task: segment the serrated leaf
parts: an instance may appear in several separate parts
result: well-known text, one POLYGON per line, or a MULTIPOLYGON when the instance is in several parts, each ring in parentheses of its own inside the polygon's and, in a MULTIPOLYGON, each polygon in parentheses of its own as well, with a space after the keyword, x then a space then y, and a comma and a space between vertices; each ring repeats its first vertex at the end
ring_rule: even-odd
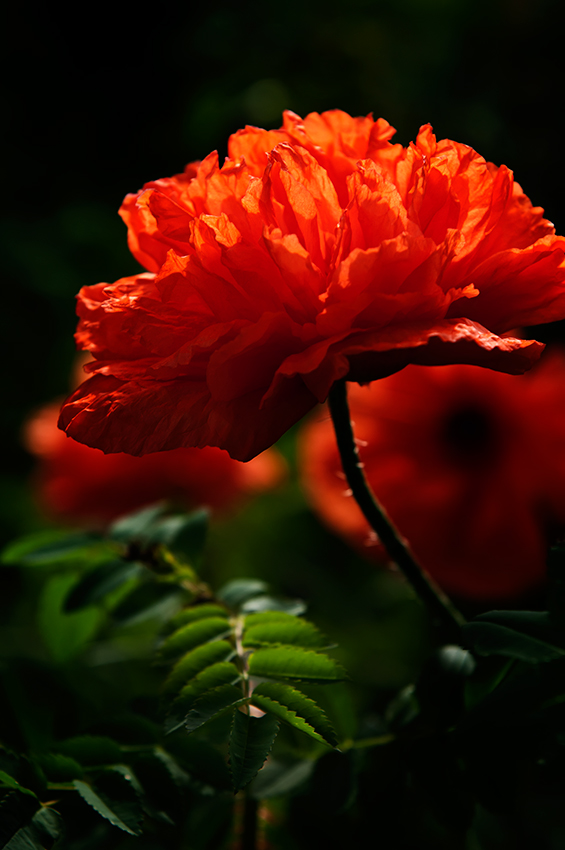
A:
POLYGON ((329 647, 329 641, 312 623, 302 620, 297 617, 290 617, 285 621, 258 624, 245 629, 243 636, 243 645, 247 647, 260 646, 266 644, 277 644, 292 645, 316 649, 329 647))
POLYGON ((177 555, 184 558, 190 563, 197 559, 200 555, 205 544, 209 521, 209 511, 203 508, 188 515, 177 515, 164 518, 155 523, 148 536, 149 544, 158 543, 164 545, 177 555))
POLYGON ((179 654, 190 650, 197 646, 229 633, 230 629, 229 623, 222 617, 212 617, 187 624, 176 631, 166 639, 160 648, 161 655, 165 658, 171 658, 179 654))
POLYGON ((167 625, 170 631, 178 629, 193 622, 211 617, 223 617, 227 619, 229 615, 227 611, 219 605, 211 603, 204 603, 185 608, 177 613, 167 625))
POLYGON ((64 602, 63 610, 68 613, 95 603, 101 600, 108 594, 129 580, 143 575, 145 568, 140 564, 119 559, 115 559, 96 568, 80 578, 78 582, 71 590, 64 602))
POLYGON ((63 824, 60 815, 53 809, 46 807, 41 807, 36 813, 29 824, 18 830, 8 843, 3 845, 3 850, 48 850, 61 835, 63 831, 63 824))
MULTIPOLYGON (((496 655, 501 655, 531 663, 545 662, 561 658, 565 655, 565 649, 554 645, 546 640, 531 635, 505 624, 515 622, 510 618, 506 619, 503 615, 496 617, 498 622, 488 621, 485 614, 463 626, 463 635, 466 642, 476 653, 483 656, 496 655)), ((539 626, 539 621, 535 617, 532 622, 539 626)), ((492 612, 500 615, 505 612, 492 612)), ((507 612, 514 615, 519 612, 507 612)))
POLYGON ((226 661, 222 661, 208 667, 191 680, 180 692, 175 704, 176 707, 182 707, 186 706, 187 710, 192 702, 207 690, 226 684, 234 684, 239 679, 240 675, 235 665, 226 661))
POLYGON ((83 735, 70 738, 56 744, 54 748, 60 753, 77 760, 81 764, 87 766, 118 763, 122 758, 122 752, 118 743, 111 738, 104 736, 83 735))
POLYGON ((29 795, 21 793, 17 789, 9 790, 0 798, 0 847, 4 848, 17 833, 21 829, 29 826, 30 822, 37 810, 37 800, 29 795))
POLYGON ((142 819, 142 809, 132 788, 131 794, 121 799, 112 799, 105 793, 80 780, 76 780, 72 783, 83 799, 103 817, 113 825, 132 835, 139 835, 141 831, 140 826, 142 819))
POLYGON ((25 794, 30 795, 35 798, 36 794, 29 789, 22 786, 16 779, 0 769, 0 787, 7 787, 12 788, 20 792, 25 794))
POLYGON ((161 584, 151 581, 136 587, 113 609, 112 616, 117 625, 121 627, 131 626, 152 619, 167 620, 176 613, 179 607, 186 598, 186 593, 177 587, 166 584, 161 584))
POLYGON ((323 683, 333 681, 340 681, 347 678, 347 674, 340 664, 326 655, 296 647, 283 646, 272 648, 261 648, 252 653, 249 659, 249 674, 254 676, 278 679, 292 679, 323 683))
POLYGON ((260 624, 283 623, 294 622, 297 616, 284 611, 278 610, 268 610, 251 613, 247 613, 245 616, 244 627, 247 629, 260 624))
POLYGON ((92 533, 62 532, 50 530, 38 532, 16 540, 11 543, 4 549, 0 558, 0 563, 11 564, 18 564, 24 566, 49 566, 73 559, 96 547, 98 555, 105 547, 99 535, 92 533))
POLYGON ((236 710, 234 715, 229 747, 229 757, 234 793, 245 787, 256 775, 264 763, 271 750, 279 728, 279 720, 271 714, 266 714, 260 719, 236 710))
POLYGON ((262 595, 249 599, 241 605, 241 613, 247 613, 273 611, 278 611, 286 613, 293 616, 299 616, 305 612, 307 607, 304 601, 299 599, 289 600, 280 599, 267 595, 262 595))
POLYGON ((272 713, 288 724, 305 733, 316 740, 333 747, 337 746, 337 738, 334 730, 324 711, 311 699, 296 689, 288 685, 277 682, 265 682, 258 685, 252 693, 251 703, 266 712, 272 713))
POLYGON ((150 531, 154 524, 166 511, 166 504, 161 502, 142 509, 118 518, 110 527, 108 533, 111 539, 127 544, 134 541, 140 541, 145 542, 150 531))
POLYGON ((207 692, 197 699, 193 707, 188 713, 185 724, 188 732, 192 732, 206 723, 214 717, 229 709, 248 702, 248 698, 243 697, 241 689, 229 684, 215 688, 207 692))
POLYGON ((167 720, 165 728, 168 734, 184 725, 186 714, 198 698, 207 691, 226 684, 235 684, 239 679, 240 675, 234 665, 229 662, 219 662, 208 667, 195 677, 181 690, 171 709, 171 717, 167 720))
POLYGON ((215 663, 227 660, 234 652, 232 645, 224 640, 217 640, 197 647, 181 658, 173 668, 164 684, 163 689, 165 693, 170 694, 178 690, 186 683, 207 667, 215 663))
POLYGON ((229 609, 236 610, 247 600, 265 593, 268 589, 268 585, 263 581, 256 579, 245 579, 233 579, 221 588, 217 593, 217 598, 225 604, 229 609))

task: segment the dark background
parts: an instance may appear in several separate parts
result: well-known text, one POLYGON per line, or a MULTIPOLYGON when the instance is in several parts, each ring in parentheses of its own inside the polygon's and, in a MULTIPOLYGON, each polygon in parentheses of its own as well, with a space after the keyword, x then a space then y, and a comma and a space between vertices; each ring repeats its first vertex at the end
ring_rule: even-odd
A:
MULTIPOLYGON (((81 286, 134 273, 137 267, 126 248, 125 230, 116 213, 123 196, 149 180, 181 171, 185 163, 218 148, 223 157, 228 135, 246 123, 277 127, 284 107, 303 114, 339 107, 354 114, 381 114, 399 130, 397 140, 407 145, 423 122, 431 122, 437 134, 470 144, 491 161, 509 165, 535 204, 542 205, 560 233, 565 232, 564 178, 561 129, 564 73, 562 54, 564 7, 558 0, 355 0, 336 2, 235 3, 222 1, 188 10, 187 4, 156 3, 146 13, 136 6, 81 6, 64 12, 62 6, 36 8, 21 4, 9 14, 3 48, 3 204, 1 228, 3 281, 1 450, 2 454, 0 535, 4 540, 30 527, 25 479, 33 463, 20 445, 20 425, 29 411, 67 390, 73 354, 74 296, 81 286)), ((560 329, 540 330, 538 338, 559 339, 560 329)))

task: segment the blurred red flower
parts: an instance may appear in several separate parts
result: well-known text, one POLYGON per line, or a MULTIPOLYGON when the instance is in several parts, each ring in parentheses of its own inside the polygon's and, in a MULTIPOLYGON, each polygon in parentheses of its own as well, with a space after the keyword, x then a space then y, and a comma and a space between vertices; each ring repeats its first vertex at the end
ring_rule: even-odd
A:
POLYGON ((333 111, 301 118, 286 111, 283 128, 272 132, 248 126, 229 139, 229 157, 220 169, 216 152, 176 176, 148 183, 140 193, 127 196, 121 209, 132 252, 149 272, 80 290, 77 344, 94 355, 90 378, 71 395, 62 411, 60 424, 73 438, 106 451, 140 454, 185 446, 218 445, 243 461, 272 444, 307 411, 324 399, 337 378, 366 382, 390 374, 413 362, 430 365, 462 361, 516 374, 527 370, 542 350, 541 344, 498 336, 511 328, 565 317, 565 241, 530 203, 506 166, 494 167, 466 145, 435 138, 428 125, 407 148, 388 142, 395 130, 385 121, 333 111))
MULTIPOLYGON (((565 521, 565 355, 552 353, 524 377, 512 377, 462 364, 434 369, 411 366, 396 375, 364 387, 350 386, 350 403, 360 455, 368 481, 402 534, 407 537, 421 563, 446 591, 468 598, 482 599, 517 596, 543 580, 549 531, 565 521)), ((348 497, 331 422, 327 414, 306 424, 299 439, 301 477, 308 500, 324 522, 367 557, 382 563, 387 559, 355 501, 348 497)))
POLYGON ((216 512, 226 512, 238 506, 250 496, 276 486, 286 475, 286 465, 281 455, 274 449, 267 450, 247 464, 232 459, 226 451, 216 448, 184 448, 137 457, 121 453, 104 455, 100 450, 88 447, 69 438, 56 427, 60 404, 52 404, 38 411, 26 424, 24 436, 26 447, 39 461, 34 480, 36 495, 43 510, 51 517, 73 523, 102 526, 120 515, 160 500, 169 500, 187 508, 206 506, 216 512))

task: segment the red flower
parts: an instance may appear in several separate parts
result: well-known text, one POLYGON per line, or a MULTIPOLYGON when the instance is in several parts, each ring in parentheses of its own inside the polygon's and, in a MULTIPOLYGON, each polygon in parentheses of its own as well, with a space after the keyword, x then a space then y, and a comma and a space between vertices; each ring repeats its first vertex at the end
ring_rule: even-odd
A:
POLYGON ((493 167, 468 146, 447 140, 437 142, 429 126, 422 128, 415 143, 406 148, 388 142, 394 132, 388 123, 332 111, 303 119, 287 111, 282 130, 268 131, 248 127, 231 137, 227 162, 219 169, 217 153, 187 167, 184 174, 147 184, 140 193, 127 196, 120 212, 128 227, 130 250, 149 271, 114 283, 85 287, 79 295, 77 345, 92 352, 96 360, 86 368, 94 374, 66 401, 59 424, 76 439, 109 452, 145 453, 184 446, 217 445, 244 461, 270 445, 317 402, 324 401, 333 382, 343 377, 363 383, 394 372, 409 364, 472 363, 515 374, 525 371, 543 350, 541 344, 497 336, 512 328, 565 317, 564 242, 526 197, 506 167, 493 167))
MULTIPOLYGON (((374 491, 427 570, 448 592, 475 599, 513 596, 528 590, 543 579, 549 528, 565 522, 565 355, 550 355, 528 375, 518 378, 463 365, 432 369, 412 366, 393 376, 364 387, 350 387, 351 414, 365 472, 374 491)), ((307 423, 300 436, 300 462, 303 485, 310 503, 324 522, 366 556, 381 562, 387 560, 353 498, 348 498, 331 422, 327 417, 307 423)))
POLYGON ((276 450, 268 450, 247 464, 234 460, 224 451, 217 448, 185 448, 138 457, 120 453, 108 455, 68 438, 56 427, 60 404, 52 404, 39 411, 25 426, 25 440, 27 447, 40 461, 35 478, 35 487, 38 499, 45 512, 54 518, 96 526, 104 525, 116 517, 151 503, 165 499, 179 503, 187 508, 205 506, 217 511, 229 511, 251 495, 275 486, 285 476, 285 463, 276 450))

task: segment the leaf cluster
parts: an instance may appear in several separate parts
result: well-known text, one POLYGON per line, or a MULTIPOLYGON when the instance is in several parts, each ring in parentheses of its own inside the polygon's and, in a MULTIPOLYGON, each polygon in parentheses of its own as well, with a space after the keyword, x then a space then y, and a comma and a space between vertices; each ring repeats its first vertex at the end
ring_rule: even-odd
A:
POLYGON ((297 601, 271 599, 264 583, 252 580, 234 580, 219 591, 216 597, 221 604, 207 603, 186 607, 171 620, 172 631, 164 638, 159 650, 160 657, 173 665, 163 686, 164 695, 170 704, 167 726, 170 733, 182 727, 191 733, 224 714, 230 714, 229 759, 234 791, 239 791, 253 779, 270 753, 281 722, 305 734, 322 745, 336 747, 338 742, 330 721, 322 708, 296 686, 301 683, 324 684, 345 680, 346 676, 342 666, 323 651, 330 647, 328 639, 312 624, 295 613, 303 608, 297 601))

